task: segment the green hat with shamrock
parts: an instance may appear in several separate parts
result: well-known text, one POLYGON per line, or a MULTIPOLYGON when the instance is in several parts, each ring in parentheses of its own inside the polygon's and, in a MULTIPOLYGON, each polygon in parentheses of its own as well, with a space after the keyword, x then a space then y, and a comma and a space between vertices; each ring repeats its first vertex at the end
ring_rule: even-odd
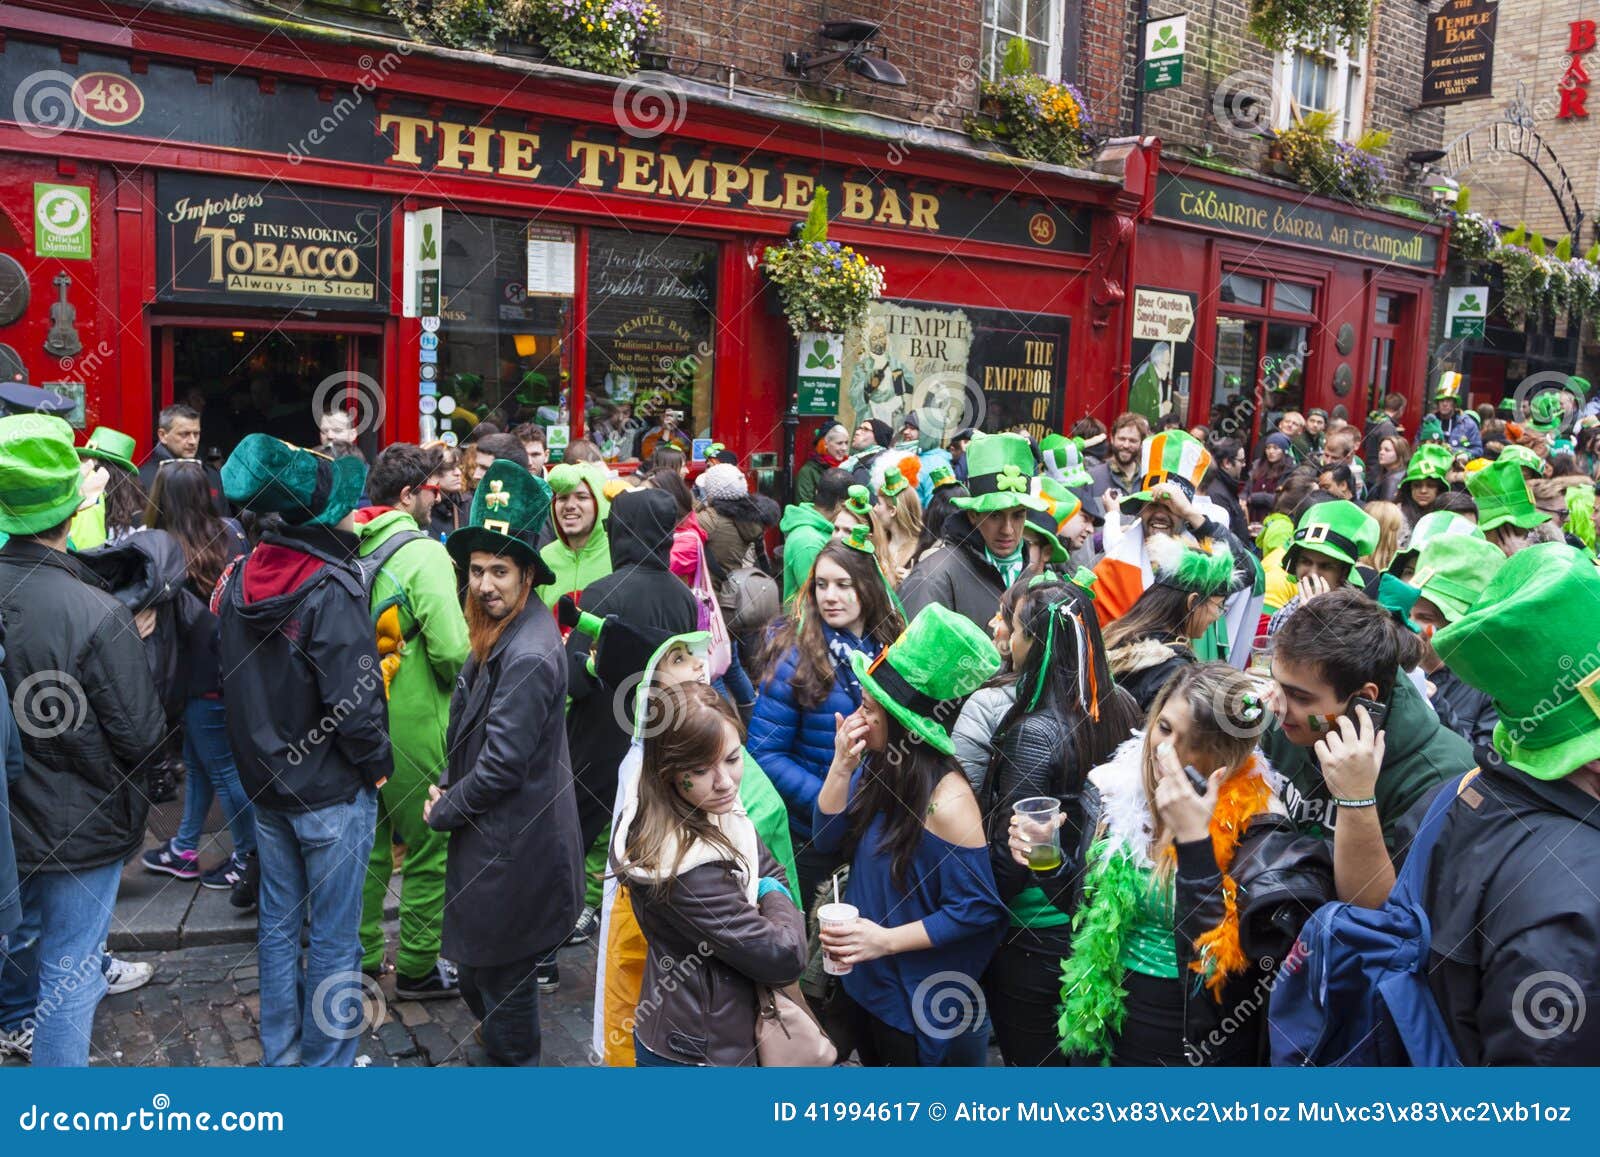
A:
POLYGON ((1528 483, 1518 463, 1501 458, 1466 476, 1467 490, 1478 506, 1478 528, 1486 533, 1508 523, 1523 529, 1530 529, 1549 521, 1551 516, 1536 509, 1528 483))
MULTIPOLYGON (((548 521, 553 494, 546 480, 531 475, 526 468, 509 459, 496 458, 474 492, 468 524, 450 533, 445 545, 458 567, 465 569, 472 553, 479 551, 508 556, 533 571, 535 586, 555 582, 555 576, 539 554, 539 538, 548 521)), ((618 503, 627 502, 634 491, 619 496, 618 503)))
POLYGON ((858 652, 851 655, 852 667, 865 692, 914 735, 945 755, 955 754, 949 731, 957 719, 962 701, 1001 669, 1002 659, 987 635, 966 617, 937 603, 923 607, 898 638, 872 660, 858 652))
POLYGON ((115 465, 129 474, 137 474, 138 470, 132 460, 136 445, 135 439, 129 435, 109 427, 102 426, 96 428, 88 438, 86 444, 77 451, 80 459, 92 458, 115 465))
POLYGON ((1535 396, 1529 404, 1529 412, 1526 424, 1531 430, 1542 435, 1551 435, 1559 430, 1564 413, 1558 390, 1548 390, 1535 396))
POLYGON ((1195 497, 1204 476, 1212 463, 1212 457, 1203 444, 1185 431, 1171 430, 1155 434, 1145 439, 1141 447, 1141 490, 1124 498, 1120 504, 1121 511, 1133 513, 1150 500, 1153 489, 1162 484, 1174 485, 1191 499, 1195 497))
POLYGON ((1600 570, 1584 551, 1559 543, 1541 543, 1520 551, 1506 561, 1465 615, 1433 636, 1434 649, 1453 674, 1491 697, 1499 716, 1492 740, 1495 750, 1509 764, 1540 780, 1558 780, 1600 756, 1600 613, 1600 570))
POLYGON ((1230 548, 1224 540, 1216 539, 1203 546, 1192 546, 1178 538, 1158 536, 1147 541, 1146 550, 1151 568, 1153 585, 1167 586, 1206 597, 1227 593, 1234 587, 1236 564, 1230 548))
POLYGON ((1034 460, 1030 442, 1019 434, 978 434, 969 444, 966 454, 968 496, 952 500, 953 506, 974 513, 988 513, 1013 509, 1042 510, 1045 505, 1030 493, 1030 485, 1034 472, 1034 460))
POLYGON ((65 522, 78 509, 81 500, 79 460, 74 450, 72 428, 60 417, 25 412, 0 418, 0 532, 15 535, 29 535, 51 530, 65 522))
POLYGON ((1505 554, 1497 547, 1479 538, 1459 534, 1437 537, 1419 552, 1416 569, 1408 584, 1418 590, 1420 596, 1435 605, 1448 622, 1452 623, 1464 616, 1507 560, 1505 554))
POLYGON ((1516 443, 1512 443, 1504 446, 1494 461, 1507 461, 1514 462, 1520 468, 1532 471, 1536 478, 1544 475, 1544 460, 1531 448, 1516 443))
POLYGON ((265 433, 247 434, 225 461, 220 472, 226 498, 237 506, 257 514, 280 514, 290 525, 336 525, 358 506, 367 471, 364 461, 353 455, 334 458, 317 451, 297 447, 265 433))
POLYGON ((1378 522, 1352 501, 1339 500, 1319 503, 1306 510, 1299 520, 1284 558, 1284 569, 1292 575, 1300 552, 1317 553, 1354 567, 1361 558, 1371 555, 1377 546, 1381 531, 1378 522))
POLYGON ((1439 510, 1426 513, 1414 526, 1406 547, 1397 553, 1388 568, 1387 573, 1397 576, 1412 568, 1420 551, 1437 538, 1460 535, 1470 537, 1480 541, 1486 541, 1483 532, 1473 520, 1455 512, 1439 510))
POLYGON ((1454 465, 1454 455, 1444 446, 1430 443, 1419 446, 1410 459, 1402 481, 1402 485, 1425 479, 1432 479, 1448 485, 1448 475, 1454 465))

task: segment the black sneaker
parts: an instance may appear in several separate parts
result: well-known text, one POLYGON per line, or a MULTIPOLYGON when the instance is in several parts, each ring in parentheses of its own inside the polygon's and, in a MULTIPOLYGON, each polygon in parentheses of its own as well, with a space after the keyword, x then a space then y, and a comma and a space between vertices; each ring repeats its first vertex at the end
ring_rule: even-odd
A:
POLYGON ((236 855, 230 854, 225 860, 202 874, 200 882, 202 887, 215 890, 232 890, 243 878, 245 869, 243 860, 236 855))
POLYGON ((579 916, 572 932, 565 942, 564 946, 573 946, 585 943, 591 939, 598 929, 600 920, 598 909, 585 905, 579 916))
POLYGON ((455 998, 460 995, 459 979, 456 966, 447 960, 439 959, 433 970, 424 976, 415 978, 396 973, 395 997, 402 1000, 422 1001, 455 998))
POLYGON ((558 965, 553 962, 546 963, 542 962, 536 965, 536 982, 539 993, 552 993, 558 990, 560 986, 560 977, 558 965))
POLYGON ((241 860, 239 877, 232 883, 231 906, 242 911, 247 911, 257 907, 259 890, 260 872, 259 859, 257 853, 250 853, 241 860))
POLYGON ((169 839, 158 847, 143 852, 142 863, 146 870, 157 873, 166 874, 184 880, 198 879, 202 874, 195 851, 178 851, 173 848, 173 840, 169 839))

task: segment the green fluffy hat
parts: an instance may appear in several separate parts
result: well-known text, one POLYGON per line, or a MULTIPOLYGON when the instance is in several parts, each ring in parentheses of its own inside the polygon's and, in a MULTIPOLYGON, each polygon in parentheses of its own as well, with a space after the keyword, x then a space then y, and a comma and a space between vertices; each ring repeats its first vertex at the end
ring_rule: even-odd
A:
POLYGON ((1508 523, 1523 529, 1530 529, 1549 521, 1551 516, 1536 509, 1530 489, 1521 467, 1514 461, 1498 459, 1466 475, 1467 490, 1477 504, 1479 528, 1486 533, 1508 523))
POLYGON ((1173 587, 1188 593, 1209 596, 1226 593, 1235 587, 1236 562, 1225 540, 1216 539, 1203 546, 1191 546, 1179 539, 1167 536, 1157 536, 1146 541, 1146 549, 1155 585, 1173 587))
POLYGON ((1303 514, 1295 530, 1284 559, 1284 569, 1292 574, 1298 557, 1302 551, 1317 553, 1354 567, 1361 558, 1371 555, 1377 546, 1381 531, 1378 522, 1353 502, 1340 500, 1315 504, 1303 514))
POLYGON ((1043 510, 1044 504, 1030 493, 1030 485, 1034 472, 1034 460, 1031 446, 1027 439, 1015 433, 977 435, 969 444, 966 455, 968 496, 951 500, 954 507, 975 513, 988 513, 1012 509, 1043 510))
POLYGON ((967 618, 939 604, 930 604, 915 616, 902 634, 873 660, 857 652, 851 658, 853 670, 866 692, 914 735, 945 755, 952 755, 955 748, 948 732, 958 716, 960 702, 1000 670, 1002 659, 987 635, 967 618))
POLYGON ((1527 426, 1535 432, 1545 435, 1553 434, 1559 430, 1564 413, 1559 390, 1547 390, 1534 397, 1528 405, 1528 412, 1527 426))
POLYGON ((1507 763, 1540 780, 1557 780, 1600 756, 1600 612, 1600 571, 1585 552, 1561 543, 1544 543, 1520 551, 1508 559, 1465 615, 1433 636, 1433 645, 1441 660, 1462 680, 1490 696, 1500 717, 1493 734, 1493 747, 1507 763))
POLYGON ((1447 621, 1453 623, 1465 615, 1507 560, 1503 552, 1483 539, 1461 534, 1438 536, 1419 552, 1416 569, 1408 584, 1418 589, 1419 596, 1436 605, 1447 621))
POLYGON ((539 539, 548 519, 552 502, 552 491, 544 479, 535 477, 524 467, 509 459, 496 458, 474 492, 468 524, 452 532, 446 540, 447 549, 458 567, 465 569, 472 553, 481 551, 508 556, 533 570, 535 586, 555 582, 555 577, 539 554, 539 539))
POLYGON ((71 428, 63 419, 49 415, 26 413, 0 418, 0 532, 7 534, 35 534, 57 527, 79 508, 81 471, 71 428))
POLYGON ((1398 576, 1411 567, 1420 551, 1435 539, 1446 536, 1463 535, 1481 541, 1486 541, 1483 532, 1473 520, 1453 511, 1431 511, 1418 520, 1413 529, 1406 548, 1398 552, 1388 568, 1388 573, 1398 576))
POLYGON ((247 434, 224 463, 220 474, 226 498, 235 505, 258 514, 279 514, 291 525, 336 525, 358 505, 368 469, 356 455, 333 458, 318 451, 301 448, 263 433, 247 434))

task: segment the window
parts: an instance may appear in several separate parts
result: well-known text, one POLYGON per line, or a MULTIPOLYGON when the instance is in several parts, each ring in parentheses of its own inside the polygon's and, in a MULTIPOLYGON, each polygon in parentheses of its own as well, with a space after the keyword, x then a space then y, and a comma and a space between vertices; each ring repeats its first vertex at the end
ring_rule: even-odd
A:
POLYGON ((1294 123, 1295 115, 1316 111, 1328 112, 1334 116, 1333 134, 1339 139, 1355 139, 1361 134, 1366 80, 1366 45, 1364 39, 1348 50, 1331 35, 1322 45, 1315 47, 1294 47, 1281 54, 1275 66, 1274 85, 1275 104, 1274 126, 1282 131, 1294 123))
POLYGON ((1032 55, 1032 66, 1035 72, 1053 79, 1062 76, 1063 60, 1063 37, 1062 0, 984 0, 981 74, 988 80, 1000 75, 1002 60, 1010 40, 1019 36, 1029 43, 1032 55))
POLYGON ((1315 297, 1315 286, 1290 282, 1275 282, 1273 289, 1273 308, 1278 311, 1305 313, 1312 313, 1315 297))

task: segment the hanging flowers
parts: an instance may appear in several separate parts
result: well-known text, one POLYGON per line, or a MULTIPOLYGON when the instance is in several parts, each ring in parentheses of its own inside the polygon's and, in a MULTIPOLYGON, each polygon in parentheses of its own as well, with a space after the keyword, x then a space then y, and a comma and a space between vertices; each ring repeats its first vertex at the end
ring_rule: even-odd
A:
POLYGON ((1278 134, 1277 141, 1284 162, 1297 182, 1318 193, 1362 204, 1375 204, 1382 193, 1388 172, 1377 154, 1387 143, 1391 134, 1369 130, 1355 143, 1332 139, 1333 116, 1321 111, 1300 115, 1297 110, 1295 123, 1278 134))
POLYGON ((1600 244, 1593 245, 1583 256, 1573 256, 1571 237, 1563 237, 1551 251, 1540 234, 1531 234, 1522 223, 1502 235, 1499 223, 1470 210, 1469 189, 1460 189, 1454 212, 1450 215, 1452 248, 1468 265, 1493 266, 1499 270, 1501 291, 1500 310, 1510 319, 1522 323, 1545 314, 1571 316, 1600 323, 1600 244))
POLYGON ((980 87, 982 115, 969 121, 966 128, 977 139, 1005 141, 1018 155, 1031 160, 1071 166, 1080 165, 1093 149, 1093 141, 1087 130, 1087 107, 1081 94, 1072 85, 1052 83, 1032 70, 1029 46, 1021 38, 1013 38, 1006 51, 1000 79, 982 82, 980 87))
POLYGON ((796 337, 808 332, 840 333, 863 320, 870 303, 883 296, 884 270, 851 247, 827 239, 827 192, 818 188, 799 236, 780 245, 768 247, 762 255, 762 270, 778 294, 786 317, 796 337))
POLYGON ((1280 51, 1299 45, 1322 45, 1331 35, 1347 47, 1353 47, 1370 25, 1372 0, 1250 0, 1248 27, 1251 37, 1270 48, 1280 51))
POLYGON ((661 27, 662 11, 650 0, 511 0, 504 11, 514 30, 536 37, 554 62, 576 69, 621 76, 638 70, 641 41, 661 27))

